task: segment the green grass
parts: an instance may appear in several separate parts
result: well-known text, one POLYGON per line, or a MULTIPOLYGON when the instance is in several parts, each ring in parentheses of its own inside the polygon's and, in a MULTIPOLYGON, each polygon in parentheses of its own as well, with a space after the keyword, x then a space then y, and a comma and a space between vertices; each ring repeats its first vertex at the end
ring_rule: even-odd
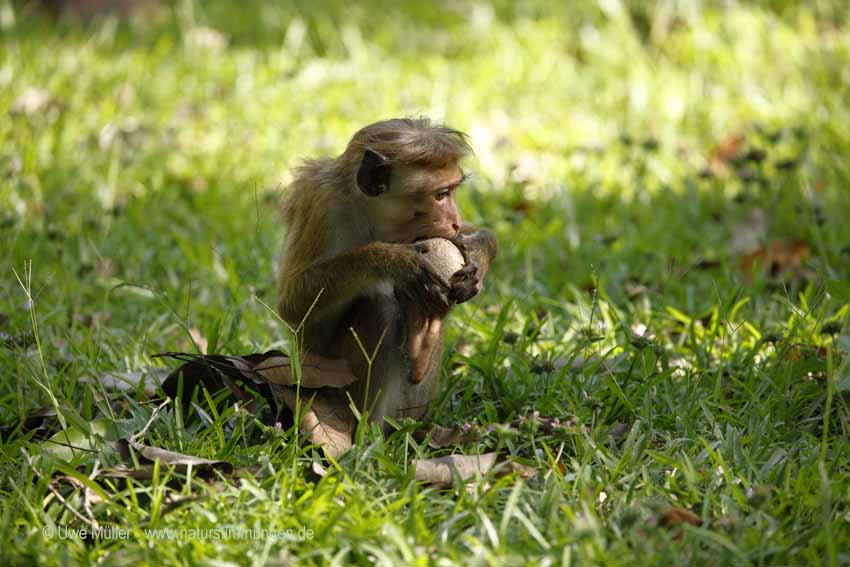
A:
POLYGON ((614 1, 556 9, 543 2, 530 4, 453 2, 399 12, 383 1, 349 9, 340 3, 181 2, 156 6, 145 20, 131 24, 113 17, 53 25, 29 4, 0 1, 0 445, 0 554, 4 563, 281 564, 725 564, 850 564, 850 330, 850 160, 850 23, 844 3, 639 3, 627 11, 614 1), (107 446, 64 463, 18 424, 41 406, 59 406, 67 428, 82 429, 106 415, 124 437, 143 429, 154 408, 128 395, 110 411, 93 379, 111 372, 146 372, 163 366, 152 353, 194 349, 188 328, 208 338, 210 352, 243 353, 286 347, 283 330, 261 301, 273 303, 275 260, 282 232, 275 210, 289 169, 303 157, 339 153, 354 130, 379 118, 426 113, 471 133, 476 155, 460 204, 467 220, 495 229, 502 248, 482 296, 456 310, 450 328, 443 386, 433 417, 442 425, 478 424, 483 438, 464 452, 500 450, 538 468, 536 479, 492 478, 469 489, 436 490, 413 481, 411 458, 444 454, 413 442, 411 425, 388 437, 366 427, 354 450, 319 481, 309 471, 312 450, 290 430, 265 427, 221 396, 201 400, 187 415, 164 408, 147 431, 149 444, 261 470, 255 475, 189 481, 162 468, 150 482, 97 477, 119 459, 107 446), (747 277, 733 248, 739 226, 758 208, 767 220, 765 239, 804 239, 812 249, 801 270, 747 277), (145 528, 293 530, 282 538, 158 537, 145 528), (715 175, 704 174, 715 147, 737 133, 765 160, 733 160, 715 175), (557 433, 494 427, 535 411, 573 424, 557 433), (65 539, 48 530, 88 528, 87 519, 129 530, 127 538, 65 539), (689 508, 702 526, 662 527, 669 507, 689 508))

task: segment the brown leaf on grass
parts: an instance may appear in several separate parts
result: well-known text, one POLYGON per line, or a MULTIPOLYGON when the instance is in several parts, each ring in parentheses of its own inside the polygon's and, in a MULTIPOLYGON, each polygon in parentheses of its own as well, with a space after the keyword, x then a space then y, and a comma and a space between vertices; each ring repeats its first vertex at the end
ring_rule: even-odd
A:
MULTIPOLYGON (((167 377, 162 390, 172 398, 177 397, 179 384, 183 383, 182 400, 186 406, 194 389, 200 386, 214 392, 226 386, 236 398, 247 402, 252 399, 237 382, 255 387, 273 407, 281 409, 281 402, 293 415, 297 407, 294 374, 290 358, 280 351, 275 350, 260 354, 256 353, 237 357, 217 355, 195 355, 187 353, 164 353, 156 356, 165 356, 186 362, 167 377)), ((301 430, 314 443, 323 445, 334 458, 350 448, 355 421, 344 392, 336 389, 349 385, 356 379, 343 360, 334 360, 308 354, 304 356, 301 366, 301 430)))
POLYGON ((631 430, 631 425, 624 423, 616 423, 607 434, 612 441, 617 442, 621 440, 627 436, 631 430))
POLYGON ((446 488, 452 486, 455 475, 465 484, 479 476, 487 475, 491 470, 499 477, 515 473, 525 480, 536 476, 536 470, 529 466, 519 463, 508 458, 499 463, 499 453, 488 453, 480 455, 453 455, 429 459, 413 460, 415 480, 429 483, 439 487, 446 488))
POLYGON ((811 247, 808 242, 801 240, 775 240, 762 245, 748 253, 741 256, 739 260, 740 267, 746 274, 751 276, 758 268, 764 273, 772 277, 778 277, 788 273, 798 273, 802 267, 803 262, 811 254, 811 247))
MULTIPOLYGON (((181 398, 184 408, 188 406, 192 397, 192 392, 197 388, 202 387, 211 392, 215 392, 224 388, 228 388, 235 398, 242 401, 250 400, 250 395, 237 385, 234 380, 246 381, 250 384, 254 384, 259 380, 255 379, 247 380, 243 371, 254 367, 241 357, 230 357, 219 355, 200 355, 185 353, 168 352, 154 355, 154 358, 161 357, 169 357, 184 361, 183 365, 171 372, 162 384, 162 390, 169 397, 173 399, 181 398)), ((268 388, 264 389, 257 387, 265 397, 271 398, 268 388)))
POLYGON ((328 469, 321 464, 317 461, 313 461, 311 465, 311 471, 316 477, 321 478, 325 477, 328 473, 328 469))
MULTIPOLYGON (((320 388, 324 387, 339 388, 344 387, 356 381, 356 376, 350 371, 346 362, 341 359, 331 359, 309 354, 304 355, 301 364, 301 386, 307 388, 320 388)), ((283 356, 272 356, 256 364, 251 371, 255 374, 259 374, 269 382, 280 385, 295 385, 289 357, 283 356)))
MULTIPOLYGON (((245 381, 255 384, 274 384, 284 386, 290 386, 296 383, 290 357, 277 350, 273 350, 263 353, 256 353, 240 356, 208 355, 174 352, 161 353, 153 356, 172 358, 186 362, 170 374, 163 385, 164 392, 175 398, 178 381, 182 373, 184 386, 184 395, 202 383, 210 391, 218 390, 224 385, 222 378, 245 381)), ((354 382, 356 378, 343 360, 326 358, 306 353, 301 362, 301 386, 305 388, 341 388, 354 382)))
POLYGON ((648 294, 653 289, 638 280, 629 280, 624 283, 623 288, 625 293, 629 298, 633 298, 648 294))
POLYGON ((730 161, 742 154, 746 144, 746 137, 741 134, 736 133, 726 136, 711 152, 708 159, 710 169, 712 173, 717 174, 724 173, 730 161))
POLYGON ((134 441, 119 440, 115 446, 121 456, 125 459, 130 459, 130 447, 141 457, 140 463, 144 464, 153 463, 159 460, 161 465, 165 465, 186 471, 190 465, 198 476, 211 476, 214 471, 219 471, 229 475, 233 470, 233 465, 229 462, 218 460, 212 460, 150 446, 134 441))
POLYGON ((154 475, 154 466, 151 464, 141 464, 137 467, 130 467, 120 464, 111 468, 101 471, 98 476, 108 478, 120 478, 138 480, 151 480, 154 475))
MULTIPOLYGON (((313 391, 301 389, 301 420, 300 429, 312 442, 323 447, 334 459, 352 447, 352 437, 356 423, 356 419, 350 408, 348 399, 344 392, 336 390, 325 390, 313 391)), ((278 389, 288 407, 295 415, 298 404, 295 391, 287 386, 278 389)))
POLYGON ((145 371, 123 372, 111 372, 102 374, 97 380, 90 377, 81 377, 80 382, 93 384, 97 385, 99 381, 107 391, 134 392, 141 390, 146 397, 152 397, 167 377, 167 373, 157 369, 153 369, 145 371))
POLYGON ((700 526, 702 522, 701 518, 691 511, 684 508, 676 507, 670 507, 663 511, 658 524, 663 527, 670 528, 676 527, 686 523, 694 526, 700 526))
POLYGON ((434 449, 438 449, 447 447, 461 443, 466 440, 469 436, 462 428, 448 428, 432 423, 430 423, 414 432, 413 436, 416 441, 423 442, 427 440, 428 446, 434 449))

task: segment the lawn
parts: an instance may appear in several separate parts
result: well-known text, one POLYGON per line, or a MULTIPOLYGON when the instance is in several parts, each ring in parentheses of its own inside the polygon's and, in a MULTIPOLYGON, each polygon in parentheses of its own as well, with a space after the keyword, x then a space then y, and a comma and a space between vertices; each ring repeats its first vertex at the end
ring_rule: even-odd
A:
POLYGON ((764 565, 850 564, 850 16, 844 2, 579 2, 570 4, 451 1, 397 7, 392 2, 150 2, 129 19, 113 15, 54 21, 31 2, 0 1, 0 560, 4 564, 169 564, 764 565), (219 392, 201 396, 187 412, 100 387, 108 375, 144 378, 175 366, 151 355, 165 351, 245 353, 288 348, 287 335, 273 312, 276 259, 283 231, 278 214, 280 195, 299 159, 339 153, 355 130, 382 118, 425 114, 469 133, 476 153, 464 167, 473 175, 458 197, 466 220, 493 229, 502 245, 483 294, 453 311, 433 422, 473 432, 471 443, 436 450, 415 439, 416 424, 403 422, 391 436, 363 424, 355 447, 319 477, 311 465, 321 454, 292 428, 273 426, 219 392), (414 481, 412 459, 496 451, 534 469, 536 475, 494 474, 446 489, 414 481), (155 466, 150 479, 121 478, 115 440, 139 434, 147 444, 233 465, 207 476, 155 466), (79 439, 73 452, 52 442, 62 429, 79 439))

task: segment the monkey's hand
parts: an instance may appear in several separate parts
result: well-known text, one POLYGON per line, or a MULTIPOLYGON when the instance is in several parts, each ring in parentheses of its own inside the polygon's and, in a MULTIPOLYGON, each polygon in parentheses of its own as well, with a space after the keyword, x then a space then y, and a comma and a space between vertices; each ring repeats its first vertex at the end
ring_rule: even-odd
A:
POLYGON ((453 274, 450 281, 449 299, 457 304, 463 303, 471 299, 480 293, 483 288, 483 272, 478 262, 467 257, 465 266, 453 274))
POLYGON ((396 275, 396 294, 404 304, 417 310, 426 317, 442 317, 447 314, 452 304, 449 294, 452 288, 450 283, 443 276, 439 274, 426 258, 419 243, 408 245, 403 245, 405 250, 403 254, 404 260, 402 268, 396 275))
POLYGON ((464 227, 460 234, 452 240, 464 257, 465 265, 462 269, 453 274, 450 281, 451 288, 449 298, 457 304, 466 302, 480 293, 483 288, 483 280, 490 263, 497 253, 497 247, 494 236, 488 230, 471 227, 464 227))

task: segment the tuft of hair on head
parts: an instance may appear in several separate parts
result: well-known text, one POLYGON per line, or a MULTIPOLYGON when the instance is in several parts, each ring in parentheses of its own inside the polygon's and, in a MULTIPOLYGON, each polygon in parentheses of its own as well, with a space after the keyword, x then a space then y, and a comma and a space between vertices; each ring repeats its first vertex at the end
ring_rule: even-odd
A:
POLYGON ((432 123, 428 117, 390 119, 377 122, 367 126, 355 133, 343 156, 349 159, 359 159, 365 150, 369 150, 384 158, 390 164, 414 165, 439 168, 458 161, 470 155, 472 151, 467 134, 440 124, 432 123))

